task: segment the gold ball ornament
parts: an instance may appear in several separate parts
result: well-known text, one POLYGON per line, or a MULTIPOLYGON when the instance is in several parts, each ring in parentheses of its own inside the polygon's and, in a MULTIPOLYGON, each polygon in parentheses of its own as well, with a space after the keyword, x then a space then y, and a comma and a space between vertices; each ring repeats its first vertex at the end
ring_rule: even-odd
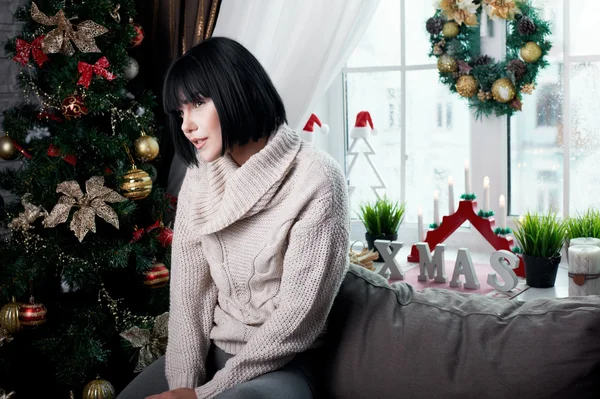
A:
POLYGON ((46 317, 47 311, 44 305, 40 303, 36 303, 33 296, 30 299, 29 303, 22 304, 19 310, 19 320, 22 326, 32 327, 40 325, 46 322, 46 317))
POLYGON ((456 84, 456 88, 459 95, 466 98, 470 98, 476 94, 478 90, 478 82, 473 76, 469 75, 462 75, 458 80, 456 84))
POLYGON ((162 263, 154 263, 149 271, 144 272, 144 285, 150 288, 154 289, 161 288, 167 285, 170 278, 170 274, 168 268, 162 263))
POLYGON ((21 304, 16 301, 15 297, 12 297, 12 301, 0 308, 0 325, 11 334, 14 334, 20 331, 22 327, 19 318, 19 311, 21 304))
POLYGON ((67 120, 77 119, 84 115, 88 115, 88 110, 84 103, 84 101, 82 97, 78 95, 71 95, 64 99, 61 105, 61 112, 67 120))
POLYGON ((501 103, 507 103, 511 101, 514 97, 516 93, 515 88, 511 81, 507 78, 501 78, 496 80, 492 86, 492 95, 495 100, 501 103))
POLYGON ((82 395, 82 399, 114 399, 116 395, 115 390, 111 383, 106 380, 100 379, 98 376, 95 380, 91 381, 84 387, 82 395))
POLYGON ((5 136, 0 137, 0 158, 7 160, 11 160, 15 159, 17 155, 17 151, 13 141, 8 135, 3 135, 5 136))
POLYGON ((542 49, 534 42, 528 42, 521 48, 520 52, 521 58, 527 63, 532 63, 537 61, 542 55, 542 49))
POLYGON ((455 37, 459 34, 460 30, 460 29, 459 25, 455 22, 453 21, 449 21, 451 22, 446 22, 443 27, 442 31, 444 38, 449 39, 451 39, 455 37))
POLYGON ((134 142, 136 156, 143 162, 148 162, 153 160, 157 158, 159 154, 159 145, 156 139, 151 136, 147 136, 142 130, 141 136, 134 142))
POLYGON ((451 73, 456 71, 457 69, 457 64, 455 59, 445 53, 438 58, 437 67, 438 65, 438 70, 443 73, 451 73))
POLYGON ((140 200, 145 198, 152 192, 152 181, 148 173, 140 169, 133 165, 132 169, 127 172, 123 177, 123 181, 121 188, 125 197, 132 200, 140 200))

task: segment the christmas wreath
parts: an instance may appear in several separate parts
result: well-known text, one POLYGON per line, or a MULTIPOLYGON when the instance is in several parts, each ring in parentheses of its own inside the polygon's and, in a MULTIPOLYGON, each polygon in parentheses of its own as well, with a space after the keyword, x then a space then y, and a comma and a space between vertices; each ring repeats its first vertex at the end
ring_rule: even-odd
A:
POLYGON ((539 70, 549 65, 545 57, 553 45, 545 38, 551 33, 549 23, 540 18, 537 11, 530 3, 516 0, 437 0, 435 15, 427 20, 426 28, 430 36, 431 50, 429 55, 437 58, 440 81, 462 97, 467 98, 471 109, 475 114, 477 119, 494 114, 498 116, 509 115, 521 110, 522 93, 529 94, 535 89, 536 80, 539 70), (496 61, 489 56, 480 54, 480 22, 483 11, 494 20, 507 20, 506 57, 503 61, 496 61))

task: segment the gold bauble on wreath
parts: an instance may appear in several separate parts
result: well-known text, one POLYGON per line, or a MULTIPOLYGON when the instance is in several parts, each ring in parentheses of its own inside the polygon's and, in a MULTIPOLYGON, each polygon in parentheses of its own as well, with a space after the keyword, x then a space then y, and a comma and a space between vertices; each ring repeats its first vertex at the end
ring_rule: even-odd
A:
POLYGON ((492 86, 492 95, 495 100, 501 103, 507 103, 514 99, 516 93, 515 88, 511 81, 507 78, 501 78, 496 80, 492 86))
POLYGON ((459 95, 463 97, 469 98, 473 96, 477 93, 478 89, 478 82, 473 76, 469 75, 462 75, 458 80, 456 84, 456 89, 459 95))
POLYGON ((152 181, 148 173, 140 169, 139 169, 134 165, 123 177, 123 181, 121 188, 125 197, 132 200, 140 200, 145 198, 152 192, 152 181))
POLYGON ((116 395, 115 390, 111 383, 106 380, 101 379, 97 376, 96 380, 90 381, 84 388, 82 395, 82 399, 114 399, 116 395))
POLYGON ((520 54, 522 59, 527 63, 533 63, 537 61, 542 55, 542 49, 534 42, 529 41, 520 50, 520 54))
POLYGON ((17 155, 17 151, 13 141, 8 135, 3 135, 5 136, 0 137, 0 158, 7 160, 11 160, 15 159, 17 155))
POLYGON ((157 158, 159 154, 159 145, 157 141, 154 137, 146 135, 143 130, 140 137, 136 139, 134 143, 136 156, 143 162, 148 162, 153 160, 157 158))
POLYGON ((22 327, 19 318, 19 311, 21 304, 16 301, 15 297, 12 297, 12 301, 0 308, 0 326, 7 330, 10 334, 14 334, 20 331, 22 327))
POLYGON ((438 58, 437 67, 438 65, 438 70, 443 73, 448 73, 455 72, 457 69, 457 64, 455 59, 445 53, 438 58))
POLYGON ((446 22, 443 26, 442 32, 445 39, 451 39, 455 37, 459 34, 460 30, 459 26, 456 22, 452 21, 448 22, 446 22))

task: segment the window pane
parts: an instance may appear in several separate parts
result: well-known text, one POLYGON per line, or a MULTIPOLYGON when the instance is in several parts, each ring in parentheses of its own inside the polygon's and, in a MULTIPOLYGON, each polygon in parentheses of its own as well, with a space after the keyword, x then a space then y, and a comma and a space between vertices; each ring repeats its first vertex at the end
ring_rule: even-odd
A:
POLYGON ((372 20, 363 37, 360 41, 347 62, 347 67, 367 67, 399 65, 401 61, 400 54, 401 47, 400 44, 400 0, 381 0, 372 20))
POLYGON ((598 206, 600 199, 600 111, 600 63, 572 63, 570 84, 571 104, 570 108, 571 116, 571 147, 570 214, 574 214, 578 211, 583 212, 590 206, 598 206))
POLYGON ((358 155, 348 155, 346 160, 347 170, 354 158, 357 158, 348 177, 350 185, 355 187, 354 191, 350 198, 352 217, 356 219, 361 201, 373 201, 377 198, 372 188, 381 185, 379 178, 369 162, 369 158, 377 170, 387 189, 376 190, 382 197, 385 193, 389 198, 399 201, 401 184, 400 141, 400 103, 401 99, 400 94, 401 76, 400 72, 385 72, 381 73, 346 73, 346 97, 347 104, 348 148, 352 146, 355 141, 350 135, 359 111, 369 111, 378 134, 367 137, 375 155, 366 155, 371 151, 363 139, 357 139, 353 149, 358 155))
POLYGON ((571 55, 591 55, 600 54, 600 42, 591 38, 595 37, 597 30, 597 17, 600 12, 600 2, 597 0, 580 0, 576 1, 572 1, 569 11, 570 15, 570 25, 571 29, 570 36, 571 55))
POLYGON ((422 205, 425 225, 433 222, 433 193, 436 189, 440 191, 440 216, 449 214, 448 199, 448 176, 453 176, 455 183, 455 203, 458 207, 458 198, 462 193, 465 160, 470 157, 470 117, 467 102, 450 93, 446 87, 438 83, 438 71, 433 70, 408 71, 406 78, 406 110, 407 124, 406 129, 407 156, 406 185, 407 215, 405 220, 409 222, 417 222, 417 208, 422 205), (440 128, 438 123, 439 119, 431 117, 441 110, 445 113, 441 119, 443 122, 440 128))
POLYGON ((431 64, 436 62, 435 57, 429 58, 428 55, 430 49, 429 36, 425 28, 425 21, 436 13, 431 1, 405 1, 405 15, 408 16, 405 20, 406 28, 406 39, 405 43, 406 49, 406 65, 425 64, 431 64))
POLYGON ((510 119, 510 183, 509 208, 511 214, 516 215, 529 211, 545 212, 552 210, 561 213, 563 206, 563 189, 564 179, 562 107, 563 103, 562 70, 563 48, 562 9, 563 5, 561 0, 535 0, 534 5, 540 8, 541 16, 551 23, 553 49, 548 56, 550 66, 540 71, 536 88, 531 95, 523 95, 523 109, 510 119))
POLYGON ((562 111, 563 95, 560 71, 562 67, 560 64, 552 64, 540 73, 537 87, 530 96, 523 96, 523 110, 511 118, 511 177, 510 209, 512 214, 521 214, 527 211, 536 211, 545 212, 551 209, 557 212, 562 212, 562 200, 557 202, 550 197, 562 199, 563 192, 563 166, 562 111))

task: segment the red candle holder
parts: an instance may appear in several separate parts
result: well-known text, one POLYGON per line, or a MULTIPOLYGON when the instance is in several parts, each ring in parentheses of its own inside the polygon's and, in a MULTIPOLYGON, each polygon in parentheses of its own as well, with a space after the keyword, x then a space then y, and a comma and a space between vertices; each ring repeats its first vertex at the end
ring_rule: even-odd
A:
MULTIPOLYGON (((501 236, 494 233, 495 218, 486 218, 478 216, 475 210, 477 207, 477 202, 472 200, 461 200, 455 213, 451 215, 443 216, 441 225, 437 228, 428 230, 424 242, 428 244, 431 251, 435 250, 436 245, 442 243, 460 227, 465 221, 469 221, 474 228, 478 231, 495 250, 506 250, 510 251, 514 239, 510 236, 501 236)), ((407 259, 409 262, 419 263, 419 253, 415 244, 413 245, 410 254, 407 259)), ((519 266, 514 270, 516 275, 521 277, 525 277, 525 271, 523 259, 519 255, 519 266)))

